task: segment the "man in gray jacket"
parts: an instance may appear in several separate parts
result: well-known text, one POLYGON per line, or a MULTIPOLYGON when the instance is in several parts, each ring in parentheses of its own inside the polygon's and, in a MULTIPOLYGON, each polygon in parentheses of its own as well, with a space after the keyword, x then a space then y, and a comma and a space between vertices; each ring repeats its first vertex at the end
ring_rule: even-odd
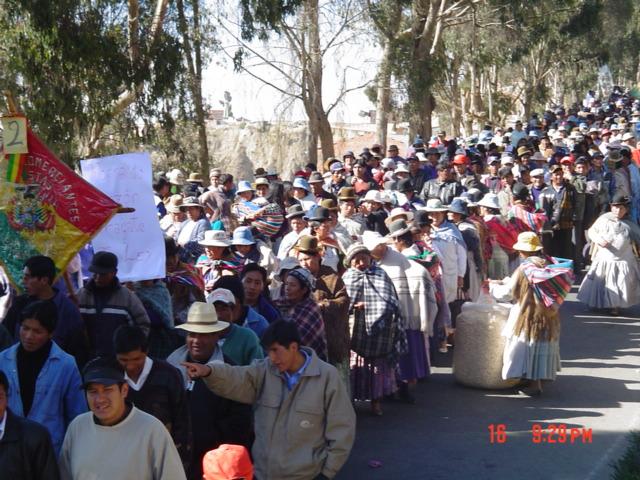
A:
POLYGON ((300 346, 300 335, 294 323, 283 321, 276 321, 263 333, 262 342, 268 352, 268 358, 246 366, 232 366, 216 361, 205 364, 183 362, 191 378, 202 378, 205 384, 218 395, 240 402, 255 404, 255 440, 252 450, 255 466, 256 477, 264 480, 285 478, 292 480, 333 478, 345 463, 351 450, 355 435, 355 414, 345 387, 334 367, 320 360, 312 349, 300 346))

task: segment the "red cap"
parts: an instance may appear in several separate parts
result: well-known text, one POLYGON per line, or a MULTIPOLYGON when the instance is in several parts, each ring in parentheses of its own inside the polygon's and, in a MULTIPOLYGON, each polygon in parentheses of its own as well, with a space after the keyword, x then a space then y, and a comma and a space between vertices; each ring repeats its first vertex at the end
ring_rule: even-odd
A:
POLYGON ((238 445, 222 444, 217 448, 206 453, 203 459, 203 478, 206 480, 225 480, 239 478, 249 480, 253 480, 254 469, 247 449, 243 446, 238 445))
POLYGON ((611 135, 611 131, 608 129, 604 129, 600 134, 600 136, 609 135, 611 135))
POLYGON ((560 160, 560 164, 573 164, 574 162, 573 158, 570 156, 565 156, 560 160))
POLYGON ((462 154, 459 154, 454 157, 453 164, 460 165, 465 165, 469 163, 469 160, 467 156, 462 154))
POLYGON ((300 171, 295 172, 294 177, 299 177, 303 178, 308 179, 310 173, 302 170, 298 170, 300 171))

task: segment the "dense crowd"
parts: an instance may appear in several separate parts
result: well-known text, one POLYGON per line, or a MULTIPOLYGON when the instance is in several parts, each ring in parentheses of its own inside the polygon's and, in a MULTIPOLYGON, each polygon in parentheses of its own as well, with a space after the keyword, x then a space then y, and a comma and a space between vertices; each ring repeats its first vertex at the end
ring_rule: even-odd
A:
POLYGON ((486 296, 513 303, 505 331, 503 378, 519 380, 519 393, 535 397, 560 369, 560 306, 576 276, 583 276, 577 298, 587 306, 615 314, 640 302, 640 150, 636 147, 640 102, 616 88, 606 100, 589 92, 581 107, 552 109, 506 128, 486 125, 479 134, 465 139, 449 138, 444 130, 426 141, 417 136, 405 152, 376 145, 291 172, 286 181, 273 169, 256 168, 253 178, 237 179, 219 169, 211 169, 208 188, 199 174, 174 169, 153 179, 159 223, 165 235, 166 277, 124 284, 117 279, 118 260, 114 254, 85 248, 57 283, 53 260, 39 255, 25 262, 22 296, 5 284, 0 341, 8 348, 0 353, 0 466, 12 479, 33 478, 203 478, 318 479, 334 477, 347 459, 355 437, 355 407, 366 402, 374 416, 382 416, 385 399, 414 403, 413 387, 429 375, 433 358, 455 347, 456 321, 464 303, 481 301, 486 296))

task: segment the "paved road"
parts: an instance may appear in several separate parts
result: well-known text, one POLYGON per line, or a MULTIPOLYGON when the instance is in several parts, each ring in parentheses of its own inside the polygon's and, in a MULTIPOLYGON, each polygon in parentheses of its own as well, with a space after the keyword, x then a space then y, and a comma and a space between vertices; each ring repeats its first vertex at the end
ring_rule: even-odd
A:
POLYGON ((561 347, 562 369, 556 381, 548 384, 543 395, 537 398, 519 397, 506 392, 469 389, 456 384, 451 374, 451 354, 437 354, 432 376, 416 387, 416 405, 386 403, 383 418, 372 417, 365 406, 358 410, 358 426, 356 442, 350 458, 338 478, 366 480, 387 479, 407 480, 414 479, 524 479, 595 480, 610 478, 612 462, 618 458, 626 446, 626 432, 640 428, 640 308, 635 308, 616 318, 590 312, 575 300, 576 287, 561 310, 562 320, 561 347), (533 424, 565 424, 567 428, 592 429, 592 442, 577 439, 572 443, 534 443, 532 433, 533 424), (506 443, 490 443, 489 424, 505 424, 506 443), (383 466, 374 469, 368 466, 369 460, 379 460, 383 466))

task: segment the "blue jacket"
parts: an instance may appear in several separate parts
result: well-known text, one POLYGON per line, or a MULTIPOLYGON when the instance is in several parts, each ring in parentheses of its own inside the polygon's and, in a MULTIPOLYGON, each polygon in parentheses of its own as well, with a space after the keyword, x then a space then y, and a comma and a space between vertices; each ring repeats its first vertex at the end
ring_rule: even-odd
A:
POLYGON ((277 310, 269 300, 268 301, 262 293, 259 297, 258 302, 254 309, 259 314, 265 318, 269 324, 273 323, 281 318, 279 311, 277 310))
POLYGON ((244 319, 244 323, 243 326, 252 330, 257 336, 260 339, 262 335, 269 325, 266 319, 255 310, 251 307, 247 307, 246 315, 244 319))
MULTIPOLYGON (((47 428, 51 436, 54 449, 57 456, 60 452, 67 427, 76 416, 87 411, 87 406, 83 390, 81 388, 81 377, 73 357, 62 350, 54 341, 49 356, 45 362, 36 381, 35 393, 32 406, 27 418, 40 424, 47 428)), ((17 367, 17 352, 19 344, 0 352, 0 367, 8 377, 9 387, 8 406, 15 415, 24 417, 23 407, 21 398, 17 367)))

